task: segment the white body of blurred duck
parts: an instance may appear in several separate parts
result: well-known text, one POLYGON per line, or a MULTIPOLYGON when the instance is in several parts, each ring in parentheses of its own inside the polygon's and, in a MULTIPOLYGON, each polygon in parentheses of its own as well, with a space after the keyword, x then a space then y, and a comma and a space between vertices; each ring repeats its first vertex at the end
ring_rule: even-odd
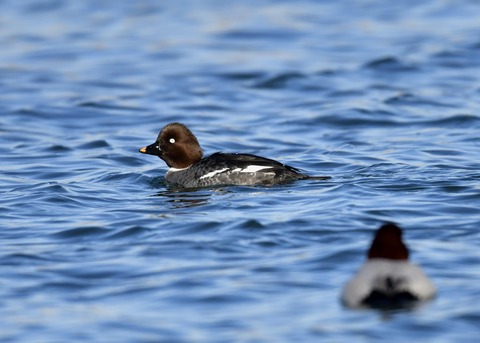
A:
POLYGON ((419 266, 413 264, 408 261, 408 250, 402 240, 402 230, 394 224, 388 222, 378 229, 368 253, 368 259, 353 278, 344 287, 341 297, 342 301, 346 306, 355 307, 392 308, 410 306, 419 301, 430 299, 435 295, 435 287, 419 266))

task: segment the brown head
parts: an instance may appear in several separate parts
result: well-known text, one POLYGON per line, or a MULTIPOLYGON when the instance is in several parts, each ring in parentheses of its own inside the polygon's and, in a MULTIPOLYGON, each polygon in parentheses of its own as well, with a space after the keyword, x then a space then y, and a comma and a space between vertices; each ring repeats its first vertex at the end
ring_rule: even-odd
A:
POLYGON ((184 125, 180 123, 170 123, 163 128, 159 134, 155 143, 140 149, 140 153, 155 155, 162 159, 170 167, 179 169, 188 167, 195 163, 199 162, 202 158, 203 154, 202 150, 196 138, 190 130, 184 125))
POLYGON ((379 228, 376 233, 373 241, 368 253, 368 259, 381 258, 395 260, 408 260, 409 254, 408 249, 402 240, 402 231, 399 227, 392 223, 386 223, 379 228))

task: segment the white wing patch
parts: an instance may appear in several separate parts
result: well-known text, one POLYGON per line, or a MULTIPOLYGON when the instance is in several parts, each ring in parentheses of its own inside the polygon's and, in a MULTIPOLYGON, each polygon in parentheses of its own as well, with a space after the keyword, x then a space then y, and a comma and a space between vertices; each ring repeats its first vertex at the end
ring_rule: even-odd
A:
POLYGON ((234 171, 232 172, 249 173, 254 173, 265 169, 269 169, 272 168, 268 166, 250 165, 245 168, 241 169, 242 168, 237 168, 231 171, 234 171))
POLYGON ((229 169, 230 168, 222 168, 224 169, 216 170, 215 170, 204 175, 199 178, 201 179, 208 178, 212 177, 229 169))
POLYGON ((202 179, 213 177, 218 174, 222 173, 226 171, 232 172, 247 173, 254 173, 262 170, 272 168, 268 166, 250 165, 245 168, 237 168, 233 169, 225 168, 217 170, 215 170, 204 175, 199 178, 202 179))

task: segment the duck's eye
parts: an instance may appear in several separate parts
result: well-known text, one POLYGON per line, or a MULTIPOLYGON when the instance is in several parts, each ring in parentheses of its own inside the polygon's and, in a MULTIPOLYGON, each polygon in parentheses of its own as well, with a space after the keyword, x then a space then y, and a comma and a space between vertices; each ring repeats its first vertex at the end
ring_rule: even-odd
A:
POLYGON ((174 138, 170 138, 169 141, 169 142, 173 144, 174 143, 176 142, 174 138))

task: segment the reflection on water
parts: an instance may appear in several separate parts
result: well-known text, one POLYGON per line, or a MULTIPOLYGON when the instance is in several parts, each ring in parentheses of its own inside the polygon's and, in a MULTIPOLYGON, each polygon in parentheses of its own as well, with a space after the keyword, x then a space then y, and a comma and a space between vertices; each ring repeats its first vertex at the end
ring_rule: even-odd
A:
POLYGON ((203 205, 208 203, 212 196, 212 191, 206 191, 199 189, 193 189, 189 190, 183 189, 182 190, 173 188, 174 189, 168 189, 164 191, 158 192, 153 195, 156 197, 162 197, 166 199, 166 203, 173 208, 188 208, 203 205))
POLYGON ((207 204, 213 196, 223 195, 232 192, 227 188, 223 187, 197 188, 187 188, 168 185, 163 176, 157 176, 148 180, 148 184, 155 189, 164 189, 155 193, 152 197, 158 197, 165 198, 165 203, 169 204, 169 208, 189 208, 207 204))

